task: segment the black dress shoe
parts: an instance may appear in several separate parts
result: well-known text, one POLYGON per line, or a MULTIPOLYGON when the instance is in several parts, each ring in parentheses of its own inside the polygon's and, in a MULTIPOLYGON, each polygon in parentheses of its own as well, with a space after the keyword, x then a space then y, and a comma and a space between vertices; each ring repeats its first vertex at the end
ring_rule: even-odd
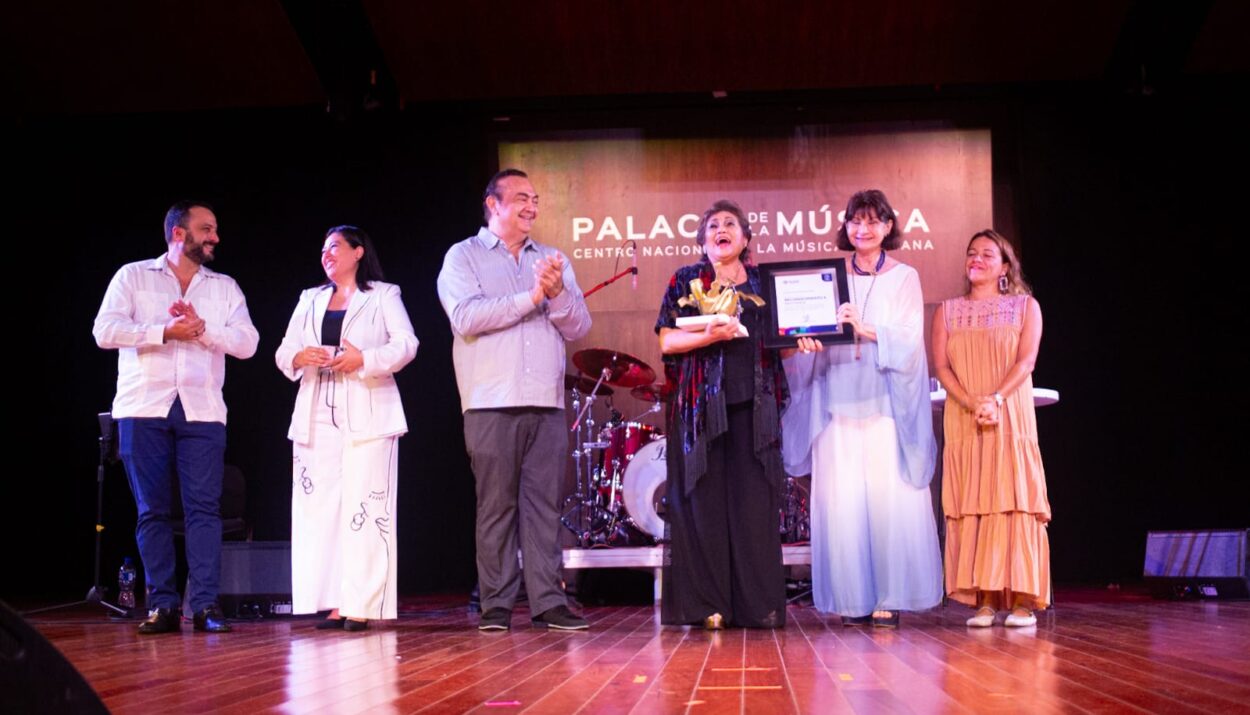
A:
POLYGON ((368 629, 368 621, 362 620, 355 620, 344 618, 342 625, 343 630, 350 632, 356 632, 363 631, 368 629))
POLYGON ((872 626, 873 620, 871 614, 852 617, 846 616, 841 616, 841 622, 842 626, 847 627, 872 626))
POLYGON ((569 631, 576 630, 588 630, 588 621, 574 614, 564 604, 547 610, 531 619, 531 624, 535 627, 569 631))
POLYGON ((154 608, 149 611, 148 616, 138 627, 138 633, 146 635, 180 632, 180 616, 176 610, 168 608, 154 608))
POLYGON ((213 633, 227 633, 232 631, 232 627, 227 622, 218 604, 212 604, 193 615, 194 630, 213 633))
POLYGON ((325 618, 315 626, 315 629, 320 630, 342 630, 346 621, 344 618, 325 618))
POLYGON ((506 631, 510 629, 511 611, 508 609, 497 607, 488 610, 481 616, 478 629, 485 632, 496 631, 506 631))

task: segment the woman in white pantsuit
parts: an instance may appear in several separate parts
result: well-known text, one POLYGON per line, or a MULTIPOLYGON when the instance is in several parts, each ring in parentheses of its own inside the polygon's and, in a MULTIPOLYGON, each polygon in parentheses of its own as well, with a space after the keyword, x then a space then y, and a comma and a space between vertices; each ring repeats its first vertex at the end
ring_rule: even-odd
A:
POLYGON ((397 616, 395 516, 398 438, 408 430, 394 374, 413 359, 419 345, 396 285, 383 282, 380 264, 370 239, 359 227, 339 226, 327 231, 320 258, 328 281, 302 293, 276 355, 277 367, 290 379, 300 383, 288 436, 293 442, 292 549, 293 611, 297 614, 331 611, 317 627, 364 631, 369 619, 393 619, 397 616))

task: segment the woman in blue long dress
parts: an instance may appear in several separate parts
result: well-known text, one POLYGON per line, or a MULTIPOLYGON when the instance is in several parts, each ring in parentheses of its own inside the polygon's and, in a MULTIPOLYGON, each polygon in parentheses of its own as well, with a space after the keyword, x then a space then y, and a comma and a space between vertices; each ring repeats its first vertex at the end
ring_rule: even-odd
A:
POLYGON ((848 260, 850 300, 842 305, 838 319, 854 326, 855 342, 825 346, 809 339, 800 344, 800 352, 784 361, 793 401, 783 420, 785 470, 796 475, 811 473, 812 576, 815 607, 820 611, 840 614, 845 625, 898 626, 900 611, 923 610, 937 605, 942 597, 941 562, 929 488, 936 457, 923 335, 923 300, 917 271, 885 254, 900 241, 894 213, 882 191, 862 191, 850 198, 838 237, 839 249, 854 251, 848 260))

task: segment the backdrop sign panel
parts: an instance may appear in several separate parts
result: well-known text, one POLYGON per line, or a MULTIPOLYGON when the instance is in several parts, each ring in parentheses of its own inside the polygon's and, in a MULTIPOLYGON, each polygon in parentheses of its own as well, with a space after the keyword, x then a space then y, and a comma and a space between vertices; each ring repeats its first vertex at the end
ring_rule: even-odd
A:
POLYGON ((500 166, 527 170, 540 197, 540 213, 533 236, 567 253, 584 290, 638 261, 637 290, 628 277, 588 298, 595 325, 589 335, 570 348, 598 347, 618 349, 641 358, 662 372, 654 325, 661 297, 675 268, 700 259, 695 233, 701 213, 719 198, 734 200, 748 214, 754 236, 750 247, 756 262, 796 261, 847 255, 836 249, 836 235, 847 200, 856 191, 875 187, 884 191, 894 207, 904 243, 892 255, 920 271, 926 304, 962 293, 962 263, 968 238, 977 230, 993 226, 990 131, 986 130, 856 131, 827 126, 796 127, 790 135, 726 138, 649 138, 640 130, 595 131, 500 141, 500 166))

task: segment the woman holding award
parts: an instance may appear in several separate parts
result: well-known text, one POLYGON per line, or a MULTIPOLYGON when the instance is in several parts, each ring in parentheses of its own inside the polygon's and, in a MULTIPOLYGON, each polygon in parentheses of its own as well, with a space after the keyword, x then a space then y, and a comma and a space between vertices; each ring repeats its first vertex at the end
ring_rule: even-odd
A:
POLYGON ((785 626, 785 590, 778 517, 782 479, 779 415, 787 400, 785 377, 778 353, 763 347, 759 271, 749 260, 750 227, 740 207, 723 199, 704 212, 696 236, 705 253, 701 261, 678 269, 671 280, 656 323, 668 381, 676 387, 667 414, 668 517, 671 531, 670 552, 663 581, 662 622, 673 625, 700 624, 711 630, 728 625, 771 628, 785 626), (702 327, 692 330, 678 328, 678 318, 706 317, 702 327))
POLYGON ((936 456, 923 337, 923 299, 917 271, 886 254, 901 240, 894 213, 882 191, 857 192, 848 203, 838 235, 838 249, 853 251, 848 259, 850 300, 839 307, 838 322, 851 324, 854 342, 825 346, 812 339, 801 339, 798 353, 784 361, 793 401, 783 423, 786 470, 793 475, 811 474, 812 575, 814 604, 820 611, 840 614, 844 625, 898 626, 900 611, 932 608, 941 600, 941 563, 929 488, 936 456))
POLYGON ((1031 296, 1010 243, 992 229, 975 233, 967 248, 965 268, 968 290, 964 297, 944 301, 934 316, 933 335, 936 374, 947 391, 944 420, 943 503, 946 519, 946 591, 952 599, 979 609, 966 623, 971 627, 988 627, 994 624, 996 611, 1011 609, 1003 624, 1010 627, 1035 625, 1033 610, 1047 608, 1050 597, 1049 549, 1047 527, 1051 514, 1038 442, 1031 376, 1040 345, 1043 321, 1039 304, 1031 296))

